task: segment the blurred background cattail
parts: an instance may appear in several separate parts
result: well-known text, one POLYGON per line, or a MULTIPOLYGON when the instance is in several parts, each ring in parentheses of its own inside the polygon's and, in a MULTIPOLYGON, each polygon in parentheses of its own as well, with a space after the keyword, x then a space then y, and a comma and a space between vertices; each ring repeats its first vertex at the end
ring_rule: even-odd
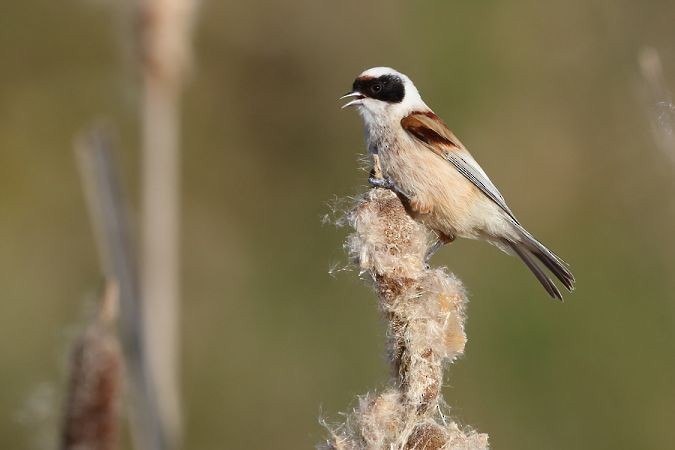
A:
POLYGON ((123 385, 123 361, 116 332, 118 303, 118 287, 114 282, 108 282, 95 314, 81 334, 73 343, 69 367, 69 376, 62 428, 61 444, 59 448, 63 450, 115 450, 119 448, 119 414, 123 385))

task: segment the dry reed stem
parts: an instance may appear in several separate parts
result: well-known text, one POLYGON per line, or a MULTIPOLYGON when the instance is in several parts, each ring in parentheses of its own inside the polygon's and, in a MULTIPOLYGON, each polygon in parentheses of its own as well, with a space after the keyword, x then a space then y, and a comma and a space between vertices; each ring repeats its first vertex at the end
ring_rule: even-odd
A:
POLYGON ((169 448, 178 448, 181 434, 181 411, 179 389, 179 300, 180 282, 179 249, 180 183, 180 100, 183 82, 191 61, 189 43, 196 4, 195 0, 141 0, 139 27, 143 81, 142 124, 143 143, 142 188, 142 294, 145 321, 144 330, 151 367, 151 373, 158 399, 161 424, 169 448))
POLYGON ((379 304, 387 323, 388 350, 392 373, 390 386, 383 393, 364 395, 342 426, 330 428, 331 436, 327 443, 318 448, 339 450, 420 449, 488 449, 488 435, 461 429, 440 412, 444 405, 441 395, 444 365, 454 360, 463 353, 466 340, 464 332, 464 310, 467 299, 461 282, 441 269, 425 268, 424 258, 430 243, 429 230, 409 217, 399 198, 389 190, 375 188, 371 190, 360 199, 348 218, 355 231, 348 239, 346 247, 362 272, 370 275, 379 300, 379 304))
POLYGON ((165 449, 167 438, 160 422, 156 394, 151 378, 146 345, 143 338, 143 312, 139 299, 138 273, 136 259, 136 251, 131 234, 129 216, 119 170, 115 160, 112 140, 107 129, 96 128, 80 136, 76 143, 76 149, 80 172, 103 271, 107 279, 115 280, 119 288, 120 320, 120 336, 124 354, 131 408, 129 412, 132 434, 136 447, 148 450, 165 449))
POLYGON ((115 450, 118 446, 118 432, 119 410, 122 379, 122 360, 119 342, 115 333, 115 327, 117 319, 118 297, 117 284, 108 283, 97 313, 85 330, 74 342, 69 369, 69 382, 60 448, 64 450, 115 450))

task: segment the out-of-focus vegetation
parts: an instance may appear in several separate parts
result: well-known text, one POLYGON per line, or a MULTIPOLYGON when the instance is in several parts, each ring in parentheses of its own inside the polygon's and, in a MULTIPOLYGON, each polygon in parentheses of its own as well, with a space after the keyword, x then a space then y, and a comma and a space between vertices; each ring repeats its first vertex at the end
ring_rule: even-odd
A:
MULTIPOLYGON (((387 64, 411 76, 432 108, 445 119, 491 176, 528 229, 572 264, 579 286, 563 305, 550 301, 521 263, 482 243, 459 241, 439 253, 433 263, 449 265, 470 290, 467 355, 451 369, 444 395, 462 420, 489 434, 494 449, 668 448, 675 442, 675 251, 675 167, 656 149, 641 96, 637 56, 643 45, 653 46, 662 56, 667 85, 675 91, 675 4, 671 1, 533 1, 328 2, 255 0, 248 2, 203 2, 195 40, 196 63, 184 103, 183 204, 183 376, 187 449, 255 448, 308 449, 325 435, 316 417, 347 409, 354 396, 384 383, 383 330, 371 292, 351 273, 328 276, 329 267, 345 262, 341 246, 346 231, 320 224, 332 197, 354 194, 366 185, 357 157, 363 151, 361 124, 354 111, 340 111, 336 98, 348 89, 354 76, 367 67, 387 64)), ((58 420, 68 340, 102 282, 72 152, 73 135, 101 115, 118 125, 127 181, 134 200, 138 194, 138 77, 129 51, 131 29, 118 9, 101 1, 5 2, 0 20, 0 270, 1 302, 0 448, 29 448, 58 420)))

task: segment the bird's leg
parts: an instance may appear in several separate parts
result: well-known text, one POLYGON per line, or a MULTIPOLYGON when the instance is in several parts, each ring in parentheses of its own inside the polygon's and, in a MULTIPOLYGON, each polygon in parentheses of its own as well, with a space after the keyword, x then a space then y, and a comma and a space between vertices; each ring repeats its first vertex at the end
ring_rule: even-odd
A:
POLYGON ((370 177, 373 178, 380 179, 384 178, 382 174, 382 170, 378 152, 376 148, 371 151, 372 163, 373 165, 370 173, 370 177))
POLYGON ((424 260, 425 266, 428 270, 429 266, 429 262, 432 256, 442 247, 446 244, 450 243, 455 240, 455 236, 451 234, 446 234, 441 232, 437 232, 437 240, 431 245, 427 251, 424 260))
POLYGON ((382 172, 378 153, 373 151, 372 156, 373 162, 373 166, 370 172, 368 181, 372 186, 397 191, 395 183, 389 178, 384 176, 382 172))

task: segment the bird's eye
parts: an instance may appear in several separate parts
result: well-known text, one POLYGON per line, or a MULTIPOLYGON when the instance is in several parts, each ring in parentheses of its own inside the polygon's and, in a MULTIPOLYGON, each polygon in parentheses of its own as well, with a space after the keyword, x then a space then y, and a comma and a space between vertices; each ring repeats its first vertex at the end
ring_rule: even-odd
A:
POLYGON ((374 84, 371 88, 372 92, 375 93, 379 93, 382 89, 382 85, 380 84, 374 84))

